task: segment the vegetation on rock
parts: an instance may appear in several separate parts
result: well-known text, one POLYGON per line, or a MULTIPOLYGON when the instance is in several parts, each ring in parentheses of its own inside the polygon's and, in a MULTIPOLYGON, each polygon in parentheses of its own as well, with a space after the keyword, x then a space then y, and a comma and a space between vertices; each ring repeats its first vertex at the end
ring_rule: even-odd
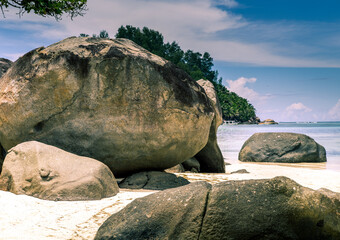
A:
POLYGON ((163 35, 157 31, 145 27, 142 29, 128 25, 126 26, 120 26, 116 35, 117 38, 128 38, 149 51, 166 59, 177 65, 180 68, 186 71, 194 80, 205 79, 210 81, 214 84, 222 110, 222 115, 224 120, 233 120, 240 122, 254 121, 256 117, 254 106, 248 102, 248 100, 239 96, 235 93, 228 90, 222 83, 222 78, 218 78, 218 71, 212 69, 213 65, 213 59, 208 52, 201 53, 190 50, 184 52, 175 40, 173 43, 164 43, 163 35))

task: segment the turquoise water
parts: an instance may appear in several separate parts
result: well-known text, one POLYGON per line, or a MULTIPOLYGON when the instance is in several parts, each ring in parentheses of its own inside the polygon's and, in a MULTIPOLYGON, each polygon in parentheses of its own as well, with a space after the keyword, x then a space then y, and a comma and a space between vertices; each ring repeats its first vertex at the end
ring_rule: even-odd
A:
POLYGON ((305 134, 311 137, 320 144, 325 147, 327 159, 326 168, 330 170, 339 171, 340 173, 340 122, 320 122, 316 123, 280 123, 277 125, 223 125, 219 127, 217 135, 218 141, 220 147, 226 162, 233 163, 238 163, 238 154, 244 142, 253 134, 259 132, 288 132, 305 134))

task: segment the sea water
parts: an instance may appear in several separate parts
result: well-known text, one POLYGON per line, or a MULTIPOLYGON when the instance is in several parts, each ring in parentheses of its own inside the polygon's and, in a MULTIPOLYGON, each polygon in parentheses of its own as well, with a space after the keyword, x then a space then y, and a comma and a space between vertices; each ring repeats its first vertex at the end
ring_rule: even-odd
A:
POLYGON ((304 134, 314 139, 316 142, 325 147, 326 151, 327 162, 324 164, 326 169, 340 172, 340 122, 319 122, 315 123, 280 123, 277 125, 221 125, 218 130, 217 136, 219 145, 226 162, 231 163, 239 163, 238 158, 238 154, 245 141, 253 134, 259 132, 287 132, 304 134))

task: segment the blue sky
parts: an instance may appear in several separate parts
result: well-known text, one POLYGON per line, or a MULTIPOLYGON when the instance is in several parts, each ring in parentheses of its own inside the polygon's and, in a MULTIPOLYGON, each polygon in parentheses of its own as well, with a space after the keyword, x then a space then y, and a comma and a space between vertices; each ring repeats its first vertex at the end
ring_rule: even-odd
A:
POLYGON ((182 48, 201 52, 208 51, 215 60, 215 67, 223 78, 223 83, 231 90, 248 99, 256 107, 258 116, 262 119, 270 118, 280 121, 315 121, 340 120, 340 1, 336 0, 316 1, 292 0, 127 0, 88 0, 88 11, 84 17, 78 17, 72 21, 66 16, 58 23, 52 18, 47 18, 26 14, 20 18, 16 14, 16 10, 10 9, 5 14, 6 18, 0 18, 0 56, 14 60, 26 52, 37 47, 46 46, 70 36, 77 36, 81 33, 97 33, 104 28, 113 37, 119 26, 128 24, 140 27, 146 26, 159 31, 164 35, 166 41, 177 41, 182 48))

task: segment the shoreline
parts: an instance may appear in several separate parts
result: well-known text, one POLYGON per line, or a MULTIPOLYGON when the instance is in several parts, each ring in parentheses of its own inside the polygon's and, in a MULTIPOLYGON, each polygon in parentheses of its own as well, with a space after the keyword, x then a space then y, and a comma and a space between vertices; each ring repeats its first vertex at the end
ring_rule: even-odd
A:
MULTIPOLYGON (((0 191, 0 208, 1 214, 0 239, 63 239, 70 239, 74 240, 87 239, 93 239, 100 225, 111 215, 119 211, 136 198, 144 197, 158 191, 120 189, 120 192, 114 197, 93 201, 62 201, 58 202, 43 200, 23 195, 18 195, 8 192, 0 191)), ((301 185, 307 187, 314 189, 325 188, 335 192, 340 192, 340 172, 336 172, 320 168, 317 166, 310 168, 298 164, 294 166, 281 166, 277 164, 249 163, 241 163, 239 164, 226 165, 226 173, 215 174, 203 173, 176 173, 176 175, 187 178, 190 182, 199 181, 206 181, 212 183, 234 180, 264 179, 279 176, 285 176, 292 179, 301 185), (242 169, 246 169, 249 173, 230 173, 242 169)))
POLYGON ((265 179, 273 178, 277 176, 285 176, 295 181, 299 184, 305 187, 311 188, 315 190, 322 188, 326 188, 335 192, 340 192, 340 172, 324 168, 317 162, 315 166, 313 163, 296 163, 292 164, 278 163, 280 164, 272 163, 249 163, 242 162, 230 165, 226 165, 226 174, 216 174, 202 173, 198 174, 194 173, 179 173, 175 175, 184 177, 191 181, 203 180, 212 183, 217 183, 222 181, 235 180, 265 179), (245 168, 250 173, 231 173, 245 168))

